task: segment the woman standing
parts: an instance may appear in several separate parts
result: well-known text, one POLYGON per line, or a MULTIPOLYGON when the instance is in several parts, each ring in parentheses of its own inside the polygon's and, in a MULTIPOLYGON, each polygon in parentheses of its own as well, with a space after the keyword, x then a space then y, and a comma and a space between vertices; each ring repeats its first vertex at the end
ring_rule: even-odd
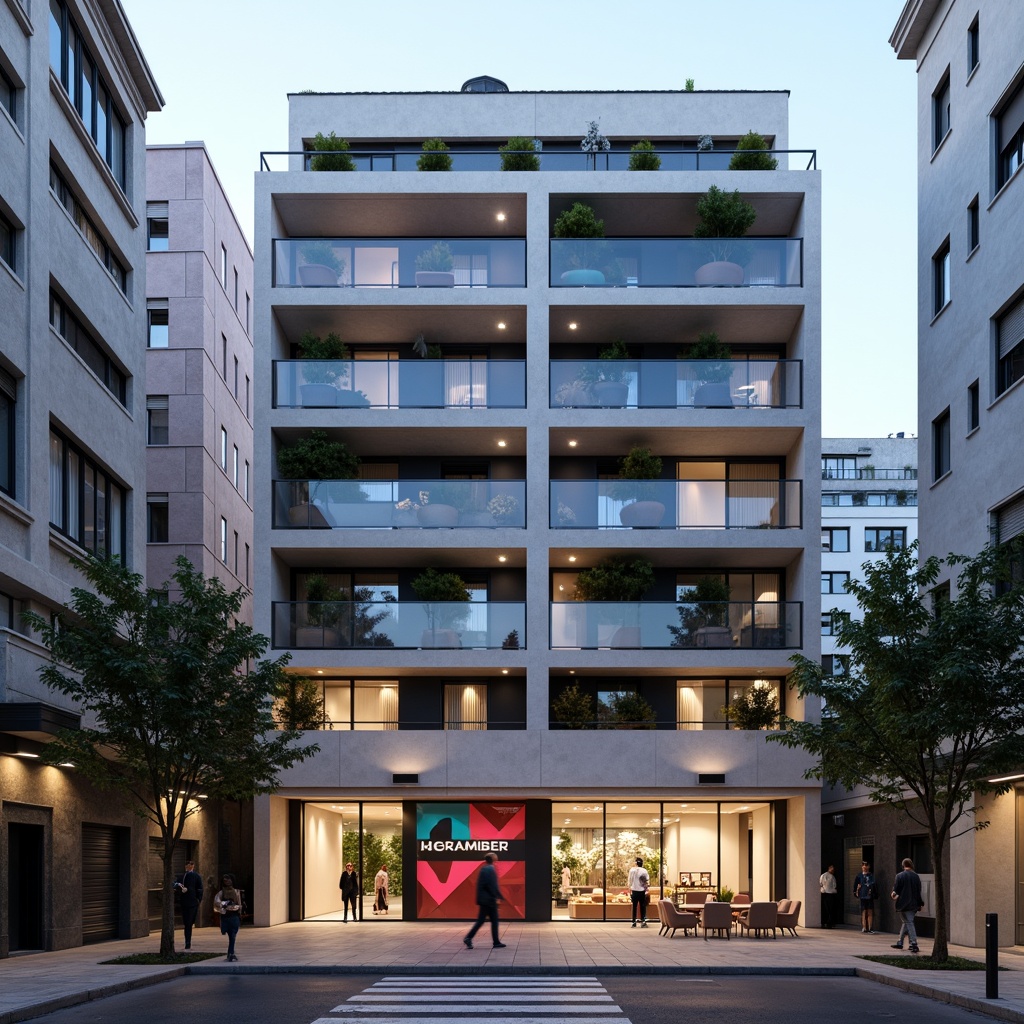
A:
POLYGON ((375 897, 373 911, 375 915, 376 913, 387 914, 388 910, 388 887, 389 877, 387 871, 387 864, 382 864, 374 879, 375 897))
POLYGON ((227 872, 222 878, 222 889, 215 894, 214 901, 214 912, 221 916, 221 933, 228 935, 228 948, 226 960, 231 961, 238 961, 235 952, 235 941, 240 925, 241 901, 241 894, 235 887, 235 876, 227 872))

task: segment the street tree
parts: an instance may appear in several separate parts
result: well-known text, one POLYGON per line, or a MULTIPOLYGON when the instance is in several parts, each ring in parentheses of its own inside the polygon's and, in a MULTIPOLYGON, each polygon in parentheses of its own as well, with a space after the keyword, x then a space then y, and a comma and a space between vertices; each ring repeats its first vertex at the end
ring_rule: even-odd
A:
POLYGON ((172 577, 175 600, 168 602, 165 590, 146 589, 143 578, 114 560, 91 559, 77 563, 90 586, 73 588, 71 602, 50 621, 36 614, 25 615, 51 653, 52 661, 40 670, 46 684, 78 702, 89 725, 78 730, 63 730, 43 755, 49 763, 69 762, 98 789, 116 792, 159 829, 163 857, 161 956, 174 955, 173 852, 188 818, 199 810, 201 798, 239 800, 274 791, 280 771, 318 751, 317 744, 300 745, 298 729, 274 720, 273 705, 288 691, 287 658, 261 660, 269 641, 237 618, 243 599, 242 590, 228 591, 217 578, 206 578, 181 556, 172 577))
POLYGON ((931 557, 918 564, 916 544, 904 550, 888 550, 884 559, 863 565, 864 580, 850 580, 846 590, 856 598, 860 610, 849 616, 832 611, 836 642, 851 653, 847 671, 826 677, 820 664, 797 654, 792 680, 800 697, 821 697, 824 706, 820 722, 784 719, 783 730, 768 737, 791 747, 803 747, 818 759, 805 775, 847 788, 865 787, 872 801, 891 805, 925 830, 935 875, 935 935, 932 959, 942 962, 948 958, 948 920, 944 858, 950 838, 987 827, 979 797, 1009 791, 1011 782, 991 781, 1019 768, 1024 755, 1024 588, 1013 579, 1020 551, 990 546, 976 556, 931 557), (957 576, 949 596, 937 584, 944 564, 957 576))

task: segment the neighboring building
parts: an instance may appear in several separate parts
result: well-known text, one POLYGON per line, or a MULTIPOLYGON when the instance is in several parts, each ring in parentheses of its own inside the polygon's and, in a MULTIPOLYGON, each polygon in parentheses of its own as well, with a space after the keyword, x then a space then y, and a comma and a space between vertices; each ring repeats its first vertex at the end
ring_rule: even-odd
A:
MULTIPOLYGON (((858 603, 846 591, 847 580, 862 578, 862 565, 885 557, 888 544, 902 550, 917 541, 918 482, 917 439, 898 433, 887 438, 823 438, 821 466, 821 656, 825 672, 843 674, 848 666, 848 652, 839 646, 833 633, 832 608, 856 616, 858 603)), ((922 918, 933 913, 927 857, 922 857, 922 838, 912 823, 897 818, 886 805, 873 804, 862 791, 847 792, 826 787, 822 795, 822 864, 835 863, 847 924, 860 924, 860 907, 851 890, 863 858, 873 865, 880 879, 880 892, 888 892, 900 859, 910 855, 922 872, 927 902, 922 918)), ((881 899, 876 906, 875 926, 880 929, 899 928, 889 900, 881 899)))
MULTIPOLYGON (((908 0, 889 40, 899 58, 915 61, 918 81, 919 243, 918 296, 919 429, 922 483, 920 518, 921 556, 972 553, 1024 533, 1024 385, 1024 266, 1017 257, 1024 223, 1024 175, 1020 171, 1024 136, 1024 70, 1019 42, 1024 36, 1024 6, 1014 0, 908 0)), ((985 940, 985 912, 997 911, 1004 922, 1024 922, 1019 891, 1024 878, 1024 848, 1015 825, 1024 810, 1024 785, 1005 796, 983 800, 990 828, 952 840, 950 850, 950 940, 979 947, 985 940), (1014 864, 1014 880, 1000 888, 991 886, 992 864, 1014 864)), ((1001 940, 1024 943, 1024 923, 1002 929, 1001 940)), ((949 577, 939 580, 940 590, 949 587, 949 577)))
MULTIPOLYGON (((147 284, 148 350, 146 359, 147 479, 147 577, 150 586, 160 587, 175 571, 175 559, 183 555, 207 576, 219 576, 229 590, 252 587, 252 404, 253 352, 251 337, 253 256, 202 143, 147 147, 147 284)), ((242 610, 242 620, 252 624, 252 601, 248 595, 242 610)))
POLYGON ((364 881, 389 862, 393 910, 407 919, 454 919, 473 914, 472 874, 489 844, 498 843, 507 916, 537 920, 613 918, 622 911, 591 891, 622 887, 631 856, 643 849, 655 880, 803 899, 808 924, 818 921, 820 787, 804 777, 807 755, 766 742, 764 732, 736 730, 722 710, 756 687, 770 687, 796 718, 818 713, 786 690, 794 651, 817 659, 820 380, 820 181, 811 156, 779 156, 797 170, 729 171, 730 149, 754 125, 777 152, 789 150, 786 92, 517 93, 481 78, 459 93, 291 95, 288 170, 256 175, 256 627, 321 687, 326 711, 318 756, 284 774, 277 794, 256 801, 254 919, 264 925, 339 913, 338 864, 361 855, 364 881), (758 221, 734 258, 695 236, 697 201, 711 185, 741 192, 757 208, 758 221), (282 479, 279 457, 316 427, 361 456, 360 482, 282 479), (640 601, 572 601, 579 572, 614 554, 653 562, 654 582, 640 601), (615 707, 638 695, 652 707, 657 729, 593 730, 598 704, 577 712, 592 728, 569 729, 554 706, 572 682, 599 704, 604 727, 615 707), (555 221, 575 200, 590 204, 604 224, 604 241, 553 238, 555 221), (649 447, 664 463, 655 487, 615 486, 619 462, 635 445, 649 447), (458 574, 473 597, 468 606, 429 602, 415 580, 427 568, 458 574), (325 366, 296 359, 303 334, 340 334, 352 356, 325 366), (541 141, 540 170, 501 172, 497 147, 516 135, 541 141), (348 138, 357 173, 330 173, 331 156, 303 157, 315 135, 333 131, 348 138), (417 173, 422 141, 439 135, 450 145, 451 173, 417 173), (678 358, 707 330, 732 346, 732 362, 678 358), (661 154, 660 171, 629 172, 630 146, 647 138, 661 154), (579 140, 595 117, 612 149, 583 154, 579 140), (711 259, 740 274, 728 288, 702 283, 711 259), (558 899, 562 866, 569 861, 575 899, 558 899), (627 359, 599 359, 618 338, 625 342, 627 359), (643 521, 631 497, 662 505, 643 521))
POLYGON ((44 767, 34 759, 57 728, 77 726, 80 712, 65 698, 44 688, 38 675, 46 652, 24 628, 20 614, 28 608, 46 616, 65 603, 82 578, 70 561, 87 553, 116 556, 141 573, 145 568, 145 119, 164 102, 117 0, 14 0, 0 6, 0 522, 0 956, 27 949, 58 949, 102 939, 146 935, 151 914, 147 827, 131 812, 90 789, 69 769, 44 767))

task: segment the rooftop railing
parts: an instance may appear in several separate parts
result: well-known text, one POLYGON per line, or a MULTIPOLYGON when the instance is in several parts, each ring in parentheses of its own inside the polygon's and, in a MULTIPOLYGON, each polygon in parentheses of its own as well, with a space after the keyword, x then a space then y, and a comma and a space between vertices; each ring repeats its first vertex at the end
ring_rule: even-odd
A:
POLYGON ((633 408, 637 409, 729 407, 760 410, 802 407, 802 361, 743 359, 721 361, 676 359, 610 360, 601 359, 581 360, 551 360, 549 404, 553 408, 633 408))
MULTIPOLYGON (((562 150, 549 146, 538 151, 515 151, 538 157, 540 171, 628 171, 631 154, 629 150, 617 149, 595 154, 583 152, 576 146, 562 150)), ((660 171, 727 171, 735 149, 721 149, 699 152, 694 147, 685 148, 681 145, 652 151, 661 159, 660 171)), ((384 148, 369 150, 347 150, 343 154, 352 160, 357 172, 415 172, 422 151, 419 147, 406 149, 384 148)), ((342 155, 340 151, 261 151, 259 171, 311 170, 310 163, 317 156, 342 155)), ((449 150, 453 171, 501 171, 502 155, 495 145, 489 148, 467 149, 453 148, 449 150)), ((777 159, 781 170, 816 170, 816 149, 776 150, 745 151, 745 153, 763 152, 777 159)))

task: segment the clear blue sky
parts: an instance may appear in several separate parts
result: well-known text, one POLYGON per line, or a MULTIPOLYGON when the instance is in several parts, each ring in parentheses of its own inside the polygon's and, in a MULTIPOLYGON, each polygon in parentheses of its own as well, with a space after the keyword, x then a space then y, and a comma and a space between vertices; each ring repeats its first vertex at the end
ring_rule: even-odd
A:
POLYGON ((600 89, 675 89, 692 77, 698 89, 790 89, 790 146, 816 150, 823 188, 823 435, 828 436, 883 436, 899 430, 916 433, 916 76, 913 62, 898 61, 887 42, 904 0, 656 0, 560 0, 518 0, 510 4, 433 4, 410 0, 360 4, 325 0, 174 0, 121 0, 167 103, 147 124, 148 140, 158 143, 204 140, 245 233, 252 242, 253 179, 261 150, 287 149, 287 92, 457 90, 467 78, 490 73, 516 90, 600 89))

